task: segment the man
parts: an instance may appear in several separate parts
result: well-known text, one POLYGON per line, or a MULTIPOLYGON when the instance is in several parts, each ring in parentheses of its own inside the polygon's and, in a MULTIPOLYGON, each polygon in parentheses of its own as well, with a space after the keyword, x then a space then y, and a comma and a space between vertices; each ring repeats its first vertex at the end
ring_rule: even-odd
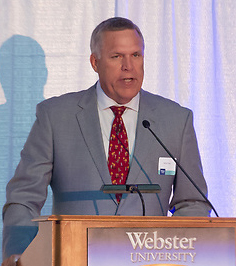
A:
POLYGON ((33 238, 37 232, 37 226, 30 220, 39 216, 47 195, 47 186, 51 185, 53 192, 53 214, 108 215, 142 215, 142 208, 137 194, 115 195, 104 194, 99 190, 103 184, 159 184, 161 188, 160 194, 145 194, 146 215, 158 216, 167 214, 168 210, 173 209, 174 215, 185 216, 208 216, 210 209, 196 190, 181 171, 177 169, 165 151, 156 141, 149 131, 142 126, 142 120, 149 120, 152 130, 157 134, 205 194, 207 194, 207 188, 202 173, 202 169, 193 124, 192 112, 167 99, 149 93, 141 89, 144 73, 143 67, 144 55, 144 41, 139 28, 130 21, 123 18, 113 18, 101 23, 93 32, 91 40, 91 65, 98 74, 99 80, 96 84, 87 90, 68 94, 47 100, 37 106, 37 118, 21 154, 22 158, 17 169, 14 177, 7 186, 7 201, 3 209, 4 227, 3 254, 6 259, 3 265, 14 265, 14 261, 17 257, 10 254, 21 254, 33 238), (116 155, 117 149, 124 153, 120 162, 116 155), (113 106, 118 106, 118 113, 114 110, 113 106), (170 203, 172 188, 174 192, 170 203), (113 120, 119 124, 114 126, 113 120), (166 167, 166 163, 171 166, 166 167))

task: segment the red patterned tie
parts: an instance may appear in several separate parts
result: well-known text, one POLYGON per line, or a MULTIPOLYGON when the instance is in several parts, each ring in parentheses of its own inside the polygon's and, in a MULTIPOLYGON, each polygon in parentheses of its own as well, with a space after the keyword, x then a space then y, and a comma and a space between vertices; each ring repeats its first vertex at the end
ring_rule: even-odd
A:
MULTIPOLYGON (((112 183, 114 185, 121 184, 125 184, 129 170, 129 162, 128 141, 127 134, 123 120, 121 116, 126 108, 123 106, 119 107, 113 106, 110 107, 113 112, 115 116, 112 126, 111 130, 109 146, 108 165, 112 183)), ((119 203, 123 194, 116 194, 116 198, 118 203, 119 203)))

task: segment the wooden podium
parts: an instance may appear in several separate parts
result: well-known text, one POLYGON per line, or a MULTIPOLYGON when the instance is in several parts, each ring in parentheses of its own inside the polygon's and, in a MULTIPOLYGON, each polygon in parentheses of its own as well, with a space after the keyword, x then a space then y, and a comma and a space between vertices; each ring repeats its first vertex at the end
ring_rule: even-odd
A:
POLYGON ((57 216, 54 215, 46 217, 41 217, 36 221, 39 221, 39 233, 22 255, 19 261, 19 265, 24 266, 43 266, 68 266, 72 265, 81 266, 88 266, 88 228, 164 228, 184 228, 182 227, 191 228, 229 228, 227 227, 234 228, 234 233, 235 235, 236 219, 234 218, 224 218, 180 217, 145 217, 123 216, 57 216))

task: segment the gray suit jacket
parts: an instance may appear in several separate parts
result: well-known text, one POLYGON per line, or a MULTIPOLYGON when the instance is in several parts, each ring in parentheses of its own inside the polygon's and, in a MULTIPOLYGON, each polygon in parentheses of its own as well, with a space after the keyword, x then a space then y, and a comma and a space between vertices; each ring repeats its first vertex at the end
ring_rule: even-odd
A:
MULTIPOLYGON (((24 229, 34 228, 31 219, 39 216, 42 207, 47 197, 47 186, 51 185, 53 192, 53 214, 105 215, 142 215, 142 206, 138 194, 125 194, 121 202, 117 207, 114 195, 105 194, 100 191, 102 185, 111 183, 104 150, 97 108, 97 102, 95 86, 87 90, 75 93, 71 93, 44 101, 37 106, 37 118, 21 154, 22 158, 17 168, 15 175, 7 187, 7 201, 3 209, 4 225, 4 233, 3 248, 5 257, 22 250, 8 250, 14 246, 11 241, 15 241, 17 228, 25 233, 24 229)), ((193 123, 192 112, 174 102, 141 90, 134 154, 129 173, 127 183, 134 184, 160 184, 162 191, 158 194, 144 194, 146 209, 146 214, 155 216, 166 215, 169 209, 175 208, 174 215, 191 216, 209 216, 209 208, 204 202, 203 198, 178 168, 175 175, 158 175, 158 163, 160 157, 169 157, 150 132, 142 126, 142 121, 146 119, 150 122, 152 129, 159 137, 204 193, 207 193, 206 183, 203 177, 201 163, 193 123), (169 205, 169 202, 173 185, 174 191, 173 197, 169 205)), ((25 240, 25 248, 30 242, 36 231, 25 240)))

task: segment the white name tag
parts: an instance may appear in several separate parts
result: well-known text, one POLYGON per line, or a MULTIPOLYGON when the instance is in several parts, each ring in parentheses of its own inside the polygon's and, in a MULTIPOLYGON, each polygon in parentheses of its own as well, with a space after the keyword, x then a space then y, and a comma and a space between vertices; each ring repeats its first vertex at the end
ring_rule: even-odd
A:
POLYGON ((159 158, 158 169, 158 174, 161 175, 175 175, 176 171, 176 164, 172 158, 166 157, 161 157, 159 158))

